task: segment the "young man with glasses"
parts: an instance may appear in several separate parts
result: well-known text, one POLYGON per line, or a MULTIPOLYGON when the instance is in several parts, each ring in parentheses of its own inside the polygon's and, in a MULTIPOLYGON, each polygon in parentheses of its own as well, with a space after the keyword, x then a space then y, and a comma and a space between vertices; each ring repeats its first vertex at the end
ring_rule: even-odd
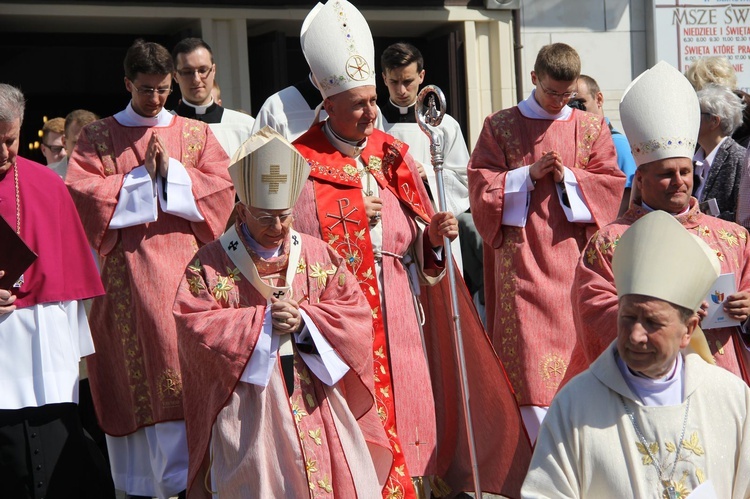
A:
POLYGON ((125 110, 83 128, 70 160, 66 181, 76 204, 89 241, 99 255, 106 296, 94 300, 89 318, 97 350, 88 364, 92 392, 101 427, 105 431, 116 488, 135 496, 167 498, 185 490, 187 477, 187 453, 176 330, 170 309, 184 268, 198 247, 220 236, 233 206, 234 192, 227 170, 228 157, 206 124, 173 115, 163 108, 172 88, 173 60, 163 46, 138 40, 128 50, 124 63, 126 87, 132 98, 125 110))
POLYGON ((485 241, 484 262, 487 329, 517 394, 524 419, 532 439, 565 373, 575 341, 570 288, 576 263, 587 240, 596 230, 616 217, 626 178, 618 169, 610 133, 603 118, 568 107, 567 102, 576 96, 581 63, 577 52, 567 44, 556 43, 542 47, 530 76, 534 87, 528 98, 515 107, 492 114, 487 119, 468 166, 471 209, 477 228, 485 241))
POLYGON ((175 67, 174 76, 179 86, 182 98, 175 111, 177 115, 195 119, 208 124, 227 153, 231 158, 244 141, 251 135, 255 120, 250 115, 225 108, 215 101, 212 94, 215 85, 216 69, 211 48, 205 41, 199 38, 186 38, 179 42, 172 51, 173 60, 175 67))
POLYGON ((51 119, 44 123, 42 130, 42 139, 40 148, 48 166, 52 165, 62 160, 65 156, 63 139, 64 127, 65 122, 64 118, 59 117, 51 119))

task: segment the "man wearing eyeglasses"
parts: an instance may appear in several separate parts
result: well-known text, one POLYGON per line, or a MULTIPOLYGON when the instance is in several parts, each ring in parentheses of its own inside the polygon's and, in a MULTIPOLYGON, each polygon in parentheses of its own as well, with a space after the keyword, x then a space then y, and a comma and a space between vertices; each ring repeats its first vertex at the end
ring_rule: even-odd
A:
POLYGON ((568 107, 566 103, 576 96, 581 64, 577 52, 567 44, 557 43, 542 47, 530 76, 534 87, 530 96, 515 107, 492 114, 486 120, 468 166, 471 209, 477 228, 485 241, 484 260, 487 329, 515 390, 530 437, 534 439, 539 425, 565 373, 575 341, 570 288, 576 264, 587 239, 599 228, 616 218, 625 178, 618 168, 611 136, 603 118, 568 107))
POLYGON ((216 69, 211 48, 205 41, 199 38, 186 38, 179 42, 172 51, 173 60, 175 67, 174 76, 179 86, 182 98, 175 111, 177 115, 199 120, 209 125, 224 149, 231 158, 235 152, 252 133, 255 120, 247 114, 231 110, 223 107, 213 99, 212 93, 215 83, 216 69))
POLYGON ((62 160, 65 156, 63 138, 65 119, 60 117, 51 119, 45 122, 42 129, 42 139, 40 148, 48 166, 50 166, 62 160))
POLYGON ((106 296, 94 301, 89 319, 98 353, 88 363, 92 393, 102 429, 106 434, 115 486, 129 495, 164 498, 176 495, 186 488, 188 462, 175 324, 170 311, 183 270, 198 247, 219 237, 233 206, 234 192, 227 170, 228 157, 206 124, 170 114, 163 108, 172 88, 173 58, 162 45, 136 40, 124 57, 125 86, 132 99, 124 111, 84 127, 71 157, 66 179, 91 245, 100 255, 106 296))

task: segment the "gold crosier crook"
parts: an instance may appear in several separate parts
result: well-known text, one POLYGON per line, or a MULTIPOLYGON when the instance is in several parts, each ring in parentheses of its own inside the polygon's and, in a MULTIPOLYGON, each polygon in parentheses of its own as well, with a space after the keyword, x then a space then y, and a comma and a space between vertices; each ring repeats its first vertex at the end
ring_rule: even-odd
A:
MULTIPOLYGON (((423 132, 429 137, 430 143, 431 162, 435 173, 438 193, 438 207, 441 212, 446 211, 445 189, 443 179, 443 151, 442 136, 432 129, 440 124, 445 114, 446 104, 445 96, 439 86, 429 85, 420 90, 415 107, 416 120, 423 132)), ((469 390, 463 340, 459 317, 455 275, 450 240, 444 235, 443 242, 449 279, 454 335, 454 343, 460 369, 459 370, 461 396, 464 412, 473 477, 475 495, 477 499, 482 498, 472 419, 469 404, 469 390)))

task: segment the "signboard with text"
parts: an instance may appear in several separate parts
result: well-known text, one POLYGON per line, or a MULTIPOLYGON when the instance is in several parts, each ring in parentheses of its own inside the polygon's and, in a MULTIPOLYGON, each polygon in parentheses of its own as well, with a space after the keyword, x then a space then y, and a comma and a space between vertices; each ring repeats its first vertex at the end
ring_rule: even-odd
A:
POLYGON ((665 60, 683 72, 697 59, 710 56, 726 57, 733 65, 737 74, 738 88, 750 93, 750 0, 654 0, 654 33, 656 61, 665 60))

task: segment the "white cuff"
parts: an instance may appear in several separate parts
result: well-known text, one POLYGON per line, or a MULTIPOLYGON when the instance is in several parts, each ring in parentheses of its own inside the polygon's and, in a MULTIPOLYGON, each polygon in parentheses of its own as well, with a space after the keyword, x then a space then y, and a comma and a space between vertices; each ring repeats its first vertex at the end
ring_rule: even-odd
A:
POLYGON ((264 387, 268 384, 274 368, 277 362, 277 355, 280 337, 272 333, 271 310, 270 306, 267 306, 261 332, 249 361, 240 378, 240 381, 264 387))
POLYGON ((349 366, 345 363, 322 335, 317 327, 304 310, 300 309, 299 311, 306 326, 299 332, 294 334, 295 343, 300 344, 314 344, 318 353, 314 354, 304 353, 298 349, 300 356, 307 366, 318 379, 328 386, 332 386, 338 382, 349 370, 349 366))
POLYGON ((160 198, 162 209, 165 212, 185 219, 192 222, 199 222, 205 220, 197 207, 192 190, 192 181, 185 168, 182 163, 175 159, 170 157, 167 177, 166 200, 164 197, 163 184, 163 180, 160 176, 157 181, 159 185, 157 191, 160 198))
POLYGON ((109 229, 118 229, 156 221, 158 213, 156 190, 156 185, 151 178, 144 165, 130 171, 125 177, 114 213, 109 225, 109 229))
POLYGON ((524 166, 508 172, 505 178, 505 185, 502 222, 503 225, 519 227, 525 227, 527 219, 530 194, 528 193, 534 189, 534 184, 530 176, 530 166, 524 166))
POLYGON ((577 180, 570 168, 564 167, 564 176, 563 183, 569 206, 566 206, 563 200, 563 191, 559 183, 556 186, 561 207, 562 207, 568 221, 578 223, 593 223, 594 219, 584 199, 577 180))

